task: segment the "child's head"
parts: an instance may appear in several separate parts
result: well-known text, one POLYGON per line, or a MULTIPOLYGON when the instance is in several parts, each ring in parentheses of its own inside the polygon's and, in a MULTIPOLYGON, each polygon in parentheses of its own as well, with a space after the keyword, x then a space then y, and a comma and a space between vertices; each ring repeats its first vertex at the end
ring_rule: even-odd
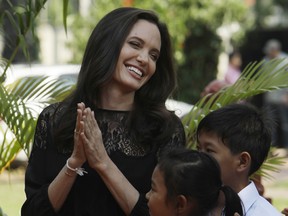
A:
POLYGON ((239 51, 235 51, 229 54, 229 63, 235 67, 236 68, 240 68, 242 64, 242 60, 241 55, 239 51))
POLYGON ((237 194, 230 188, 226 186, 222 186, 220 171, 218 164, 215 159, 204 153, 192 150, 181 148, 168 153, 161 158, 153 173, 152 180, 152 187, 149 193, 146 194, 151 215, 156 216, 172 216, 176 215, 189 216, 203 216, 207 214, 215 207, 216 207, 220 191, 224 191, 225 197, 229 197, 226 201, 226 215, 232 215, 236 212, 238 212, 242 215, 241 201, 237 194))
POLYGON ((265 118, 254 106, 246 104, 231 104, 210 113, 205 117, 202 120, 198 125, 197 134, 198 147, 200 151, 206 152, 214 157, 218 162, 221 168, 222 174, 222 179, 225 184, 233 186, 229 182, 237 170, 246 173, 246 178, 258 170, 266 158, 268 154, 271 143, 271 133, 269 124, 272 122, 265 118))

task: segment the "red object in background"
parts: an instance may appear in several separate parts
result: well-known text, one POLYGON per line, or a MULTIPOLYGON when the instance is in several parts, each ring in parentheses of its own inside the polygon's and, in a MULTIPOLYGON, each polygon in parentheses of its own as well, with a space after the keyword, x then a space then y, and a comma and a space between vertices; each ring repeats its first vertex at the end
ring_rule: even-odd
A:
POLYGON ((133 0, 123 0, 123 6, 128 7, 133 5, 133 0))
POLYGON ((268 202, 272 204, 272 198, 268 197, 265 197, 264 194, 265 190, 263 185, 262 183, 261 176, 259 175, 254 175, 252 179, 255 184, 259 194, 265 198, 268 202))

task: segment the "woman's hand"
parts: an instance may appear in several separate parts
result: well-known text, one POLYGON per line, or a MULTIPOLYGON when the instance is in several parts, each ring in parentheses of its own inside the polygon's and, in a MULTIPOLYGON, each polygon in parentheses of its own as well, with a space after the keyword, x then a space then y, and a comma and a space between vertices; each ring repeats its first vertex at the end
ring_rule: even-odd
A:
MULTIPOLYGON (((48 188, 48 196, 52 206, 57 213, 63 205, 76 179, 77 174, 69 169, 68 166, 64 166, 61 171, 51 183, 48 188)), ((72 154, 69 159, 69 167, 76 168, 81 167, 86 160, 86 157, 84 149, 83 141, 81 137, 81 133, 84 133, 83 111, 85 110, 85 103, 77 103, 77 116, 75 128, 74 133, 74 148, 72 154)))
POLYGON ((83 113, 85 109, 85 104, 82 102, 77 104, 77 116, 76 123, 74 131, 74 148, 71 156, 69 159, 69 165, 72 167, 81 167, 82 165, 86 160, 86 156, 85 154, 83 142, 81 138, 81 133, 84 133, 84 126, 83 117, 83 113))
POLYGON ((83 113, 84 132, 80 134, 83 141, 86 157, 90 167, 94 169, 99 175, 119 205, 126 215, 130 215, 137 202, 139 198, 139 192, 135 189, 109 157, 104 146, 102 138, 102 134, 100 129, 95 118, 94 113, 90 108, 86 108, 83 113))
POLYGON ((225 87, 227 87, 231 85, 227 83, 223 80, 218 80, 216 79, 212 81, 206 85, 204 89, 201 93, 201 97, 203 97, 207 95, 208 94, 214 94, 216 93, 225 87))
POLYGON ((87 160, 90 166, 98 172, 106 168, 110 160, 103 143, 101 130, 100 129, 95 118, 94 113, 90 108, 86 108, 83 113, 84 131, 84 133, 81 133, 81 137, 84 143, 84 147, 87 160))

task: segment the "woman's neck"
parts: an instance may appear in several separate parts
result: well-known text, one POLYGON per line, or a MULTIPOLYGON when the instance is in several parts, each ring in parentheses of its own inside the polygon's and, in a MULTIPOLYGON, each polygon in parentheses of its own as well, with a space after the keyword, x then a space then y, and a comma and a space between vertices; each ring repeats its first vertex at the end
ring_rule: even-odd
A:
POLYGON ((116 110, 127 111, 132 110, 133 105, 134 101, 134 92, 132 92, 128 94, 124 94, 118 91, 111 89, 106 89, 100 93, 100 103, 98 106, 99 108, 111 110, 116 110))

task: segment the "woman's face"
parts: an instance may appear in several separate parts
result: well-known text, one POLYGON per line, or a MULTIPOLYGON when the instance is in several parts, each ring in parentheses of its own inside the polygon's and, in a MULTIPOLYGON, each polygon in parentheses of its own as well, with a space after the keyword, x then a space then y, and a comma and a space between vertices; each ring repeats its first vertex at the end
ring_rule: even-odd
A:
POLYGON ((125 93, 138 90, 148 81, 155 72, 157 59, 159 58, 161 46, 161 38, 160 33, 158 27, 154 24, 145 20, 141 19, 135 23, 125 41, 121 50, 112 81, 109 87, 115 88, 125 93))
POLYGON ((176 208, 173 202, 167 199, 167 190, 162 172, 159 169, 157 165, 153 173, 152 178, 151 190, 146 194, 146 198, 148 199, 148 205, 150 213, 151 216, 164 216, 162 215, 168 216, 172 216, 176 215, 176 208))

